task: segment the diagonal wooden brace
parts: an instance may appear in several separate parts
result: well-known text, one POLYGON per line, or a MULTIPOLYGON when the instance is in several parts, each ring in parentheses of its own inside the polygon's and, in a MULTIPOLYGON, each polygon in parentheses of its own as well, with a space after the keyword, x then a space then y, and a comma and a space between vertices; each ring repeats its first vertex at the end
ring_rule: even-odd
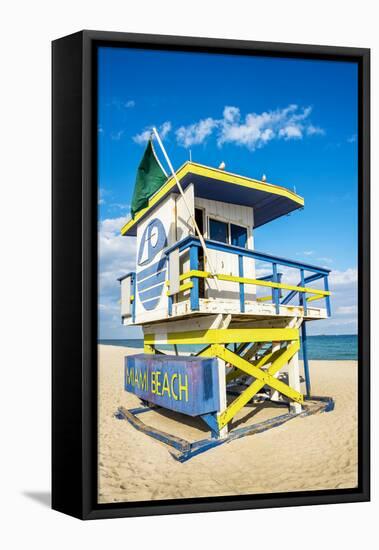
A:
POLYGON ((213 353, 232 364, 249 375, 254 377, 255 381, 239 396, 222 412, 217 416, 220 429, 227 424, 244 405, 266 385, 268 385, 292 400, 299 403, 303 403, 303 395, 290 387, 286 384, 273 376, 290 360, 293 355, 299 351, 299 341, 294 341, 286 348, 281 349, 273 353, 265 355, 254 365, 230 351, 215 345, 213 348, 213 353), (270 361, 272 362, 269 368, 265 372, 260 369, 270 361))
MULTIPOLYGON (((271 350, 271 348, 264 353, 260 359, 249 363, 259 368, 260 368, 269 362, 271 362, 275 359, 271 350)), ((235 369, 226 376, 226 384, 237 378, 245 374, 247 372, 236 367, 235 369)), ((242 358, 246 360, 246 355, 242 358)), ((261 348, 256 348, 259 349, 261 348)))

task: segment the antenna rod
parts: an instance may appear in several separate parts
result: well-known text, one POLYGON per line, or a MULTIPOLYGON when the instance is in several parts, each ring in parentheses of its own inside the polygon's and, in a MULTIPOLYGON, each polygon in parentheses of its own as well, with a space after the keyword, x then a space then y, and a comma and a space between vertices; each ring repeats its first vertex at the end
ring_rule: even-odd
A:
POLYGON ((194 217, 187 203, 184 193, 183 189, 178 178, 162 142, 157 130, 154 126, 153 131, 156 138, 165 158, 168 165, 177 185, 180 192, 183 198, 188 214, 198 236, 202 247, 204 252, 204 256, 207 258, 211 273, 214 278, 216 286, 218 291, 220 290, 215 270, 213 268, 206 245, 203 237, 201 233, 194 217))

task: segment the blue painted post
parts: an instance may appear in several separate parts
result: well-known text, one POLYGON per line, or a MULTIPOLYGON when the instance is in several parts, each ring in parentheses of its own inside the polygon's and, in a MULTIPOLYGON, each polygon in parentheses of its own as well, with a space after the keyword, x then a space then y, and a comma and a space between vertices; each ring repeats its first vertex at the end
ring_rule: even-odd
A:
MULTIPOLYGON (((302 292, 300 292, 299 295, 299 301, 304 310, 304 316, 308 315, 307 314, 307 307, 306 294, 302 292)), ((300 270, 301 276, 301 287, 304 287, 305 285, 304 269, 302 269, 300 270)))
POLYGON ((301 337, 303 357, 304 369, 305 380, 306 388, 306 394, 309 399, 311 396, 311 385, 309 367, 308 358, 307 345, 306 322, 304 319, 301 326, 301 337))
MULTIPOLYGON (((193 284, 193 286, 190 291, 190 300, 191 310, 196 311, 194 310, 199 310, 199 281, 197 277, 193 277, 191 280, 193 284)), ((190 246, 190 270, 199 270, 198 261, 198 246, 190 246)))
MULTIPOLYGON (((244 287, 244 283, 240 283, 239 285, 240 295, 240 310, 241 312, 245 312, 245 300, 244 287)), ((244 276, 243 261, 243 257, 242 255, 238 255, 239 274, 239 278, 244 276)))
POLYGON ((211 430, 211 437, 214 438, 219 438, 220 436, 220 431, 218 425, 216 413, 209 413, 201 415, 201 417, 211 430))
MULTIPOLYGON (((280 306, 279 297, 280 293, 278 288, 273 288, 273 299, 276 309, 276 314, 280 314, 280 306)), ((273 268, 273 276, 272 278, 273 282, 278 283, 278 278, 277 265, 278 264, 274 263, 272 264, 273 268)))
MULTIPOLYGON (((326 304, 327 314, 329 318, 331 315, 331 311, 330 296, 326 296, 326 304)), ((325 291, 329 291, 328 278, 327 274, 325 277, 324 275, 324 289, 325 291)))
MULTIPOLYGON (((282 278, 283 274, 282 273, 278 273, 278 282, 280 283, 282 282, 282 278)), ((279 289, 279 299, 282 299, 283 295, 283 289, 279 289)))

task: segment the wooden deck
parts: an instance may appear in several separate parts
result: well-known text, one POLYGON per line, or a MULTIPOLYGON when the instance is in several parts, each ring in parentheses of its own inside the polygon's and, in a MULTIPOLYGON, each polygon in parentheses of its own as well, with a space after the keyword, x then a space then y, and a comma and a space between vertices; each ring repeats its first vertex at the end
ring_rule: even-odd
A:
MULTIPOLYGON (((291 318, 302 318, 306 320, 318 320, 325 319, 328 317, 326 308, 307 307, 307 312, 304 316, 304 307, 293 305, 281 305, 279 314, 277 314, 275 304, 255 302, 257 301, 246 302, 245 312, 239 312, 239 301, 230 301, 199 299, 199 311, 191 311, 190 299, 173 304, 172 315, 162 318, 162 311, 150 312, 146 315, 144 320, 139 321, 139 325, 144 326, 153 323, 176 323, 181 320, 187 321, 190 319, 202 319, 212 317, 232 315, 232 322, 250 322, 270 321, 275 325, 291 318)), ((123 320, 125 325, 134 325, 130 317, 123 320)))

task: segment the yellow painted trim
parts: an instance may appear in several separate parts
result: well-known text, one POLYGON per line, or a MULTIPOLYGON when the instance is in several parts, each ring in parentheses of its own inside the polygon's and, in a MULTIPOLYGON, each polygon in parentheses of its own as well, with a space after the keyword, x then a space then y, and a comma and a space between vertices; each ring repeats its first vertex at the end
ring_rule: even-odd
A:
POLYGON ((189 283, 186 283, 182 285, 180 285, 179 290, 180 292, 184 292, 183 291, 191 289, 194 286, 192 282, 187 282, 189 283))
POLYGON ((309 297, 306 298, 307 302, 309 302, 322 299, 323 298, 325 297, 323 296, 316 296, 318 295, 309 297))
POLYGON ((324 291, 307 287, 301 287, 279 283, 272 282, 246 278, 242 277, 227 275, 215 275, 219 280, 236 282, 246 284, 250 284, 259 286, 263 286, 273 288, 277 288, 281 289, 299 291, 299 292, 317 294, 321 296, 330 296, 330 291, 324 291))
MULTIPOLYGON (((211 329, 199 331, 173 332, 167 333, 164 343, 158 336, 159 343, 176 344, 225 344, 229 343, 287 341, 300 339, 298 329, 294 328, 266 328, 262 329, 252 328, 248 329, 211 329)), ((147 334, 145 337, 145 344, 155 345, 155 334, 147 334)))
POLYGON ((146 343, 146 340, 144 343, 144 353, 147 354, 155 354, 155 350, 154 347, 146 343))
POLYGON ((201 351, 198 355, 200 358, 200 356, 205 357, 211 357, 215 355, 213 351, 213 345, 209 345, 208 347, 201 351))
MULTIPOLYGON (((211 276, 210 272, 201 271, 197 270, 191 270, 179 276, 179 280, 181 281, 192 278, 193 277, 206 278, 211 276)), ((168 280, 165 282, 166 286, 170 286, 170 281, 168 280)))
MULTIPOLYGON (((179 286, 179 292, 183 292, 190 289, 194 286, 192 282, 189 282, 179 286)), ((167 296, 174 295, 169 292, 169 291, 166 294, 167 296)))
POLYGON ((190 172, 193 173, 221 181, 273 194, 285 197, 303 206, 304 204, 304 199, 300 196, 286 188, 276 185, 235 174, 218 169, 209 167, 195 163, 188 163, 191 167, 190 172))
POLYGON ((185 273, 181 275, 180 276, 180 280, 183 280, 194 277, 203 278, 207 278, 211 276, 211 273, 209 272, 197 270, 192 270, 190 271, 185 273))
MULTIPOLYGON (((233 184, 252 189, 257 190, 287 198, 304 207, 304 199, 295 193, 283 187, 227 172, 195 163, 187 162, 178 169, 177 174, 179 181, 189 172, 226 183, 233 184)), ((176 186, 176 181, 172 175, 166 182, 149 200, 148 206, 137 213, 134 218, 129 220, 121 229, 121 235, 125 235, 135 224, 167 194, 176 186)))
POLYGON ((256 301, 261 302, 272 300, 272 296, 270 295, 268 296, 258 297, 257 296, 256 301))
MULTIPOLYGON (((269 348, 262 356, 261 358, 256 361, 252 361, 251 364, 259 368, 263 367, 264 365, 273 360, 273 358, 276 352, 272 352, 272 348, 269 348)), ((231 372, 226 375, 226 384, 242 375, 246 373, 240 369, 236 367, 236 370, 231 372)), ((241 355, 245 360, 247 360, 247 358, 241 355)), ((239 356, 238 352, 234 352, 239 356)))
POLYGON ((261 390, 266 384, 296 402, 302 403, 304 399, 303 395, 278 379, 274 376, 300 349, 300 345, 297 340, 284 349, 281 349, 274 353, 262 358, 256 365, 252 365, 247 361, 227 349, 218 347, 216 351, 218 357, 227 361, 256 379, 242 394, 241 394, 222 412, 218 416, 218 424, 220 429, 224 427, 236 414, 242 408, 261 390), (272 365, 264 372, 261 367, 271 359, 272 365))
POLYGON ((131 295, 130 298, 130 302, 133 302, 135 298, 134 295, 131 295))
MULTIPOLYGON (((331 292, 307 287, 303 287, 268 281, 265 281, 236 276, 223 274, 216 274, 215 276, 218 280, 227 281, 266 287, 298 291, 304 293, 309 293, 318 295, 322 297, 329 296, 331 292)), ((214 276, 209 272, 193 270, 180 275, 180 280, 184 280, 193 277, 208 278, 214 276)), ((257 298, 257 301, 271 300, 271 296, 264 296, 266 297, 257 298)))

